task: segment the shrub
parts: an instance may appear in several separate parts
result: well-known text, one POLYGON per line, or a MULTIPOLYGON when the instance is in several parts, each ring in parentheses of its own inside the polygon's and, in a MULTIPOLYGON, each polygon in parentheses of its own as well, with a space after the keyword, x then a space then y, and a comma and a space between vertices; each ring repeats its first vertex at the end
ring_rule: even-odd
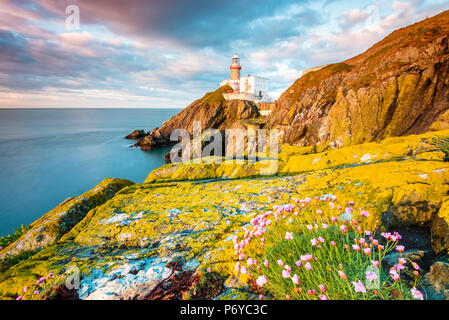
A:
POLYGON ((336 197, 332 195, 325 195, 320 198, 295 199, 295 203, 274 207, 272 211, 261 214, 251 220, 252 227, 245 227, 243 238, 239 241, 238 236, 234 240, 234 248, 239 260, 235 268, 236 272, 248 274, 259 293, 271 295, 277 299, 336 299, 340 300, 353 299, 401 299, 422 298, 422 294, 416 287, 420 278, 418 265, 411 261, 407 261, 402 257, 403 247, 397 244, 401 237, 398 233, 380 233, 376 224, 366 211, 355 208, 354 203, 350 202, 344 208, 336 203, 336 197), (399 262, 392 268, 387 271, 382 268, 382 262, 386 254, 395 250, 400 252, 399 262))

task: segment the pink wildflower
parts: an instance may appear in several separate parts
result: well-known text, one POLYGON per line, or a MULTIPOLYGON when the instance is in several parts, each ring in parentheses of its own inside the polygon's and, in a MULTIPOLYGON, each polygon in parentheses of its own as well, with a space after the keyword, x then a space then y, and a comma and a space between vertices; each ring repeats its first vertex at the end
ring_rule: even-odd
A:
POLYGON ((352 248, 356 251, 360 251, 360 247, 358 245, 354 244, 353 243, 352 248))
POLYGON ((423 294, 418 290, 414 287, 411 290, 411 292, 414 298, 416 299, 423 300, 423 294))
POLYGON ((323 293, 326 292, 326 286, 324 285, 319 285, 319 287, 322 293, 323 291, 323 293))
POLYGON ((346 278, 346 276, 344 272, 340 270, 338 272, 341 279, 345 280, 346 278))
POLYGON ((263 263, 266 268, 267 266, 268 268, 269 264, 268 260, 265 260, 264 263, 263 263))
POLYGON ((308 261, 305 265, 306 270, 311 270, 311 266, 309 262, 308 261))
POLYGON ((354 286, 355 292, 360 293, 366 293, 366 289, 362 282, 360 281, 356 282, 352 282, 353 286, 354 286))
POLYGON ((257 285, 260 287, 261 287, 268 282, 266 276, 264 275, 260 276, 259 276, 256 281, 257 285))
POLYGON ((401 253, 404 251, 405 247, 401 245, 397 245, 396 248, 397 251, 401 253))
POLYGON ((310 241, 312 245, 312 246, 316 246, 318 242, 315 238, 311 239, 310 241))
POLYGON ((285 278, 290 278, 290 273, 289 271, 284 269, 282 272, 282 277, 285 278))
POLYGON ((288 240, 292 240, 293 238, 293 233, 291 232, 286 232, 285 239, 288 240))
POLYGON ((371 249, 369 248, 364 248, 363 251, 366 255, 370 256, 371 254, 371 249))
POLYGON ((328 300, 328 297, 325 295, 324 294, 320 294, 319 297, 320 300, 328 300))
POLYGON ((300 284, 299 283, 299 278, 297 274, 294 274, 292 278, 291 278, 293 283, 296 285, 300 284))
POLYGON ((279 259, 280 260, 277 260, 278 265, 281 267, 284 265, 283 261, 279 259))

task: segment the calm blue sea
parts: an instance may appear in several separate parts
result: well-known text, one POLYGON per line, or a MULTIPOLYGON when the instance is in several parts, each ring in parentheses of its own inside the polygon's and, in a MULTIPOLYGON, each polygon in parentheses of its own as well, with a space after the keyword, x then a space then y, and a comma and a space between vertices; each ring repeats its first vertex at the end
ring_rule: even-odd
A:
POLYGON ((164 164, 164 156, 167 149, 148 151, 128 147, 133 141, 122 138, 135 129, 149 130, 159 126, 181 110, 177 109, 0 109, 0 235, 7 234, 22 224, 29 224, 56 206, 68 197, 78 195, 92 188, 103 179, 107 177, 123 178, 142 183, 150 171, 164 164))

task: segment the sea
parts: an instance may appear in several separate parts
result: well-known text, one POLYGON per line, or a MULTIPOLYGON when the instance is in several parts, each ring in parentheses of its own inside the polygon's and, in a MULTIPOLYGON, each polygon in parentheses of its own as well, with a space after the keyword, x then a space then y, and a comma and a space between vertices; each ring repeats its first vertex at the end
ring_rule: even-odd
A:
POLYGON ((136 141, 123 139, 126 135, 136 129, 151 130, 178 113, 181 109, 155 109, 151 108, 139 109, 118 108, 110 109, 62 109, 0 109, 0 235, 10 234, 14 229, 31 223, 69 197, 79 195, 91 189, 102 180, 108 177, 128 179, 136 183, 143 182, 150 172, 164 164, 164 156, 168 148, 146 151, 129 147, 136 141))

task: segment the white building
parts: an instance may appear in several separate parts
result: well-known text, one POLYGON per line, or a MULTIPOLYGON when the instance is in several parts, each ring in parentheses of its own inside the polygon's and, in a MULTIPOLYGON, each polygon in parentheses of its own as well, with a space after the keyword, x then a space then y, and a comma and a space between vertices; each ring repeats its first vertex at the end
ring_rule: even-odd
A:
POLYGON ((224 93, 223 95, 226 100, 240 99, 243 100, 250 100, 255 103, 264 102, 270 102, 272 101, 268 93, 268 84, 269 80, 266 78, 255 76, 251 76, 241 77, 240 72, 241 68, 239 55, 235 54, 232 58, 232 63, 230 67, 231 73, 231 78, 223 81, 220 84, 220 86, 228 85, 232 87, 234 91, 233 93, 224 93))

